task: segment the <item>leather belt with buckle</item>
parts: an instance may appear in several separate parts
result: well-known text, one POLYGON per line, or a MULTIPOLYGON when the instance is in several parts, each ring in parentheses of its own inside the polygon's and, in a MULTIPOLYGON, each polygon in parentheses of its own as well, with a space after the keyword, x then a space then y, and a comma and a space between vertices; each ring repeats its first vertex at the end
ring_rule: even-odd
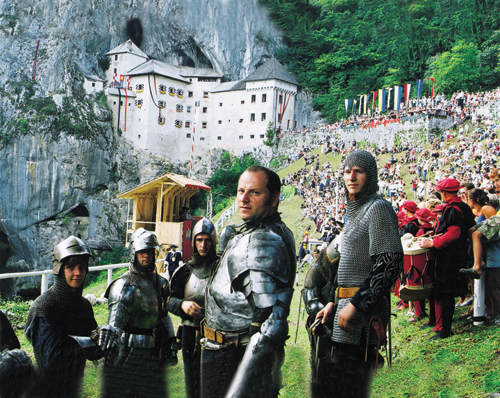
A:
POLYGON ((247 331, 240 333, 231 333, 219 331, 213 329, 207 326, 205 321, 202 321, 201 326, 202 335, 208 339, 217 343, 224 345, 234 344, 235 346, 249 342, 249 332, 247 331))
POLYGON ((352 287, 348 288, 338 287, 336 290, 336 297, 339 298, 350 298, 354 297, 354 296, 359 289, 359 287, 352 287))

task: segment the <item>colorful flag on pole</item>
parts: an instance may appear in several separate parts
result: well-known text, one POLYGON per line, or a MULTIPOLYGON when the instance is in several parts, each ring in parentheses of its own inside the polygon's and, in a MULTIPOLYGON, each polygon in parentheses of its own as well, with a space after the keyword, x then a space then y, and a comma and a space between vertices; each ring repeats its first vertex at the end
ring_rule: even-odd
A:
POLYGON ((404 84, 404 101, 405 107, 408 107, 409 105, 409 99, 411 91, 411 84, 404 84))
POLYGON ((388 94, 387 99, 387 110, 389 110, 391 101, 391 91, 394 89, 390 87, 388 88, 387 89, 388 94))
POLYGON ((352 103, 352 100, 348 99, 345 99, 346 116, 347 118, 348 113, 352 103))
POLYGON ((373 92, 373 96, 372 111, 376 110, 375 109, 375 103, 378 92, 376 91, 373 92))
POLYGON ((395 90, 394 95, 394 110, 400 110, 400 106, 402 95, 402 87, 398 86, 395 86, 394 89, 395 90))
POLYGON ((420 104, 420 98, 423 86, 423 81, 422 79, 418 79, 416 80, 417 94, 417 106, 421 105, 420 104))

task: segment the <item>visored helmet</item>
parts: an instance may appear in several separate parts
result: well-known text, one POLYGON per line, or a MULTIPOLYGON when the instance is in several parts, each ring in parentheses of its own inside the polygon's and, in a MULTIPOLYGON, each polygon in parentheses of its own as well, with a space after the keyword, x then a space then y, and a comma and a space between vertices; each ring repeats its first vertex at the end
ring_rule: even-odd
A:
MULTIPOLYGON (((132 234, 130 242, 131 252, 131 263, 134 269, 144 271, 141 267, 137 268, 136 259, 136 253, 140 251, 150 249, 159 250, 160 248, 157 238, 155 234, 142 228, 139 228, 132 234)), ((151 265, 151 270, 154 268, 155 264, 154 261, 151 265)))
POLYGON ((93 257, 86 243, 82 240, 74 236, 70 236, 70 237, 62 241, 57 245, 55 246, 53 254, 53 274, 58 275, 60 271, 63 264, 69 262, 78 262, 83 259, 87 261, 89 257, 93 257))
POLYGON ((212 240, 212 246, 215 253, 216 251, 216 247, 218 242, 218 238, 216 229, 214 225, 210 220, 206 218, 202 218, 197 222, 192 231, 192 244, 195 251, 196 251, 195 240, 196 236, 200 234, 209 234, 212 240))
POLYGON ((159 244, 157 238, 155 234, 142 228, 138 228, 132 235, 130 243, 131 243, 134 254, 139 251, 149 249, 155 249, 159 250, 159 244))

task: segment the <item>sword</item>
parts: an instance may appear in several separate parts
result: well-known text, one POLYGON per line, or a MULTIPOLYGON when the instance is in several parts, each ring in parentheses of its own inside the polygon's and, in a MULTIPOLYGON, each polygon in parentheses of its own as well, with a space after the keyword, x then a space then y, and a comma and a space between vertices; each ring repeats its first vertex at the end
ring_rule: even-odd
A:
POLYGON ((299 307, 297 323, 295 339, 295 345, 297 341, 297 340, 299 324, 300 320, 301 307, 302 299, 302 295, 300 295, 299 302, 299 307))

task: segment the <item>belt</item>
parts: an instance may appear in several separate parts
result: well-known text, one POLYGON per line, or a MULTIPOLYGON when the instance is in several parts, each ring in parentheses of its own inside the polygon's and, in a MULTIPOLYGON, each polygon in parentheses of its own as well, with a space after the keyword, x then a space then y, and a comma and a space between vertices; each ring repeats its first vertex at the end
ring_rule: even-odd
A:
POLYGON ((358 287, 352 287, 348 288, 338 287, 336 290, 336 297, 339 298, 350 298, 354 297, 354 296, 360 288, 358 287))
POLYGON ((233 344, 235 345, 248 343, 250 339, 249 332, 247 331, 240 333, 231 333, 219 331, 213 329, 207 326, 205 320, 203 320, 200 325, 201 327, 202 336, 217 343, 222 344, 233 344))

